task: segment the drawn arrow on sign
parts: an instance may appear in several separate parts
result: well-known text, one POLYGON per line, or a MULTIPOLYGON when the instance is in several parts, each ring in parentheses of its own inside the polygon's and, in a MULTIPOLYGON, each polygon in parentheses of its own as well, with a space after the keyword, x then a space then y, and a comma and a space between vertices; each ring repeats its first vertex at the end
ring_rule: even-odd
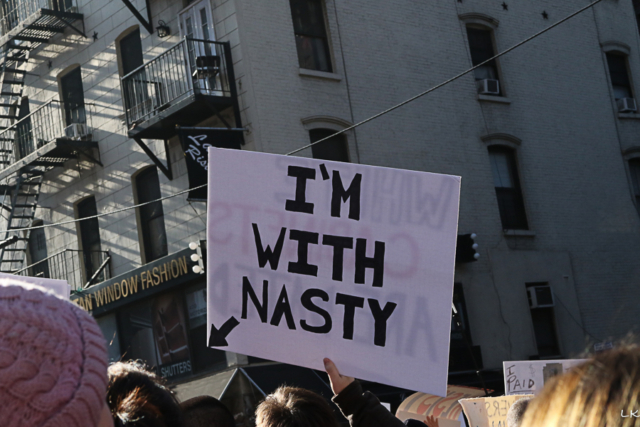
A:
POLYGON ((225 322, 218 330, 212 323, 211 326, 211 330, 208 345, 210 347, 219 347, 228 346, 228 342, 226 340, 227 336, 240 322, 233 316, 225 322))

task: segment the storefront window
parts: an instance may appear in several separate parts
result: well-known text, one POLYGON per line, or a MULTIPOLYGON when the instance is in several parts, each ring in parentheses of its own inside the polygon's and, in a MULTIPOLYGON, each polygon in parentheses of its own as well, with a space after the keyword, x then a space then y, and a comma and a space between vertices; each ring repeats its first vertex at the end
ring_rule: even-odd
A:
POLYGON ((195 285, 185 291, 189 321, 189 337, 191 342, 192 354, 192 364, 195 372, 199 372, 216 368, 224 368, 227 364, 225 351, 213 349, 207 347, 206 302, 206 284, 201 284, 195 285))
POLYGON ((113 341, 109 348, 110 361, 124 360, 141 360, 154 369, 161 376, 170 381, 187 377, 193 374, 227 368, 226 351, 207 348, 206 331, 206 285, 201 283, 187 288, 186 291, 173 292, 149 298, 139 303, 132 304, 120 310, 117 316, 119 328, 117 328, 114 314, 101 317, 98 321, 108 342, 113 341))
POLYGON ((120 361, 121 355, 119 337, 117 331, 117 323, 115 314, 109 314, 96 319, 97 322, 102 331, 107 343, 108 357, 110 363, 120 361))
POLYGON ((192 373, 191 356, 187 335, 187 325, 184 310, 183 299, 181 293, 169 293, 151 299, 124 309, 120 312, 120 324, 122 333, 123 353, 123 359, 141 359, 150 366, 155 368, 158 374, 167 379, 172 379, 186 376, 192 373))

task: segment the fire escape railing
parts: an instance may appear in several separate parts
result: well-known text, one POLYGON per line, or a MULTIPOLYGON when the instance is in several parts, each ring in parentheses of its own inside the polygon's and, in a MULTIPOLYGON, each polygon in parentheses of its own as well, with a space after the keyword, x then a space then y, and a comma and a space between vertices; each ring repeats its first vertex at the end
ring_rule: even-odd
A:
POLYGON ((76 140, 88 140, 91 136, 91 104, 78 105, 66 104, 56 100, 52 100, 37 108, 34 112, 15 122, 6 129, 0 132, 0 165, 6 167, 34 152, 48 143, 58 138, 64 138, 76 140))
POLYGON ((29 17, 41 9, 46 9, 58 12, 77 12, 76 0, 6 0, 1 3, 2 13, 2 17, 0 20, 0 30, 2 35, 4 35, 13 29, 17 27, 29 17))
POLYGON ((85 251, 81 250, 65 249, 42 260, 21 269, 13 272, 13 274, 26 276, 65 280, 70 284, 72 290, 80 290, 109 279, 111 277, 110 272, 110 262, 111 258, 108 251, 85 251))
POLYGON ((129 129, 133 126, 148 119, 189 95, 198 94, 223 97, 231 97, 232 93, 229 81, 229 66, 227 58, 228 43, 186 38, 152 60, 144 64, 121 78, 121 85, 127 125, 129 129))

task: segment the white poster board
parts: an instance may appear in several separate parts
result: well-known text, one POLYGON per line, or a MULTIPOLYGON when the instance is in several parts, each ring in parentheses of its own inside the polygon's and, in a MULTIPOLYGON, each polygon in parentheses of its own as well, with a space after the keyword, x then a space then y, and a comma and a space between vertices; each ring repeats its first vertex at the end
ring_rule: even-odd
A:
POLYGON ((524 398, 532 398, 533 395, 522 394, 524 395, 519 395, 463 399, 459 401, 469 421, 470 427, 507 427, 507 418, 508 412, 512 405, 517 401, 524 398))
POLYGON ((546 381, 555 376, 563 373, 575 366, 586 361, 586 359, 569 359, 565 360, 542 360, 520 361, 507 361, 503 362, 505 389, 505 395, 522 394, 536 394, 540 392, 546 381))
POLYGON ((65 299, 70 299, 70 286, 67 281, 63 280, 51 279, 35 277, 16 275, 5 273, 0 273, 0 278, 8 278, 23 282, 37 285, 52 291, 57 295, 65 299))
POLYGON ((262 358, 323 370, 323 357, 332 358, 342 374, 444 396, 446 392, 460 177, 243 151, 210 148, 209 153, 209 185, 207 221, 207 301, 209 346, 262 358))

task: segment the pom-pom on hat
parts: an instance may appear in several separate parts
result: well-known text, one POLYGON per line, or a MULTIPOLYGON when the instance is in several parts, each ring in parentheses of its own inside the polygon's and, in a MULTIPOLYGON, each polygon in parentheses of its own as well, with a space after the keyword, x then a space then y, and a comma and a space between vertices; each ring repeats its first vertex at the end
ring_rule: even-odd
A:
POLYGON ((72 303, 64 300, 43 288, 10 279, 0 279, 0 427, 94 427, 98 425, 103 407, 106 403, 107 371, 107 356, 105 340, 98 325, 90 315, 72 303))

